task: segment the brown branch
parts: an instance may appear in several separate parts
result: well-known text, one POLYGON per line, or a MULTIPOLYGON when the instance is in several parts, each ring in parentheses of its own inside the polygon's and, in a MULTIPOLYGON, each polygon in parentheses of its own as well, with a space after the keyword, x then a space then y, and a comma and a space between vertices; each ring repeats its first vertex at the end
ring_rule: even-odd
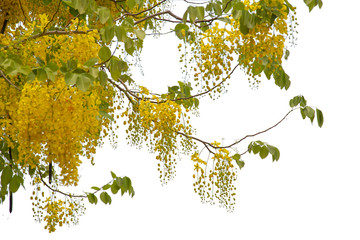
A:
POLYGON ((59 3, 56 10, 51 19, 45 26, 43 30, 44 33, 45 31, 48 26, 54 19, 59 10, 61 2, 63 1, 61 0, 59 0, 59 3))
POLYGON ((1 27, 1 32, 0 33, 3 34, 4 34, 7 26, 8 20, 7 18, 6 20, 6 16, 10 15, 7 13, 6 12, 5 16, 2 28, 1 27))
POLYGON ((215 148, 215 146, 214 146, 210 143, 195 137, 184 134, 186 133, 178 132, 178 131, 175 133, 183 136, 187 138, 190 138, 197 141, 201 143, 207 148, 210 153, 215 154, 209 147, 210 145, 210 147, 215 148))
POLYGON ((21 91, 21 88, 18 87, 8 79, 2 70, 0 70, 0 75, 12 86, 18 90, 21 91))
MULTIPOLYGON (((121 91, 127 94, 129 94, 138 100, 150 100, 151 103, 155 103, 158 104, 166 102, 167 100, 158 101, 154 101, 150 98, 146 97, 146 98, 138 96, 134 91, 129 90, 125 83, 120 80, 120 82, 124 87, 125 88, 121 88, 115 81, 109 79, 110 82, 117 88, 121 91)), ((234 72, 239 65, 238 63, 227 76, 219 83, 212 88, 206 91, 187 97, 172 99, 169 100, 174 102, 185 100, 186 100, 202 96, 203 95, 207 94, 217 88, 225 82, 234 72)), ((128 99, 132 99, 127 95, 128 99)), ((158 94, 153 94, 156 95, 160 95, 158 94)))
POLYGON ((190 97, 186 97, 182 98, 174 99, 171 101, 176 101, 185 100, 201 96, 206 94, 212 91, 217 88, 221 85, 232 75, 236 68, 240 66, 238 63, 227 76, 226 78, 225 78, 219 83, 212 88, 204 92, 199 93, 191 96, 190 97))
MULTIPOLYGON (((66 193, 57 189, 56 189, 52 187, 48 184, 46 182, 43 178, 41 174, 40 170, 38 170, 41 182, 48 188, 52 191, 63 195, 68 197, 81 198, 87 198, 88 195, 87 194, 83 195, 76 195, 68 193, 66 193)), ((90 194, 94 194, 100 191, 103 188, 98 189, 100 190, 95 190, 90 194)), ((109 182, 104 185, 106 185, 111 183, 113 181, 109 181, 109 182)))
POLYGON ((41 173, 39 172, 40 179, 43 184, 53 192, 59 193, 65 196, 70 197, 86 198, 88 196, 86 195, 75 195, 61 191, 52 187, 48 184, 46 183, 42 177, 41 173))
POLYGON ((202 5, 207 3, 211 1, 210 0, 202 2, 199 2, 199 3, 186 0, 183 1, 190 4, 193 4, 202 5))
POLYGON ((25 20, 26 21, 30 22, 27 18, 23 8, 22 5, 21 0, 18 1, 23 15, 25 20))
POLYGON ((121 82, 122 84, 126 89, 121 88, 116 82, 109 78, 108 81, 119 90, 124 93, 130 102, 134 105, 136 104, 132 98, 130 97, 133 96, 139 100, 139 97, 134 94, 130 94, 133 93, 127 88, 125 84, 121 82))
POLYGON ((146 12, 150 11, 156 7, 169 0, 164 0, 160 2, 149 8, 144 10, 137 13, 130 13, 128 12, 124 14, 124 15, 117 18, 112 21, 115 22, 127 16, 136 16, 146 12))
MULTIPOLYGON (((287 113, 285 115, 282 119, 275 124, 268 128, 262 131, 252 134, 247 135, 239 140, 229 145, 223 146, 216 146, 210 143, 195 137, 187 135, 184 133, 180 132, 176 132, 177 134, 182 135, 186 137, 197 141, 205 145, 207 148, 210 147, 214 149, 219 149, 230 148, 238 144, 247 138, 256 136, 260 134, 264 133, 276 127, 285 120, 288 115, 292 112, 297 109, 299 109, 299 106, 298 108, 294 108, 292 109, 287 113)), ((248 151, 245 151, 245 152, 240 155, 242 155, 246 153, 248 151)), ((211 150, 210 152, 212 153, 211 150)))
POLYGON ((247 138, 250 137, 254 137, 258 135, 266 132, 276 127, 282 122, 285 120, 288 115, 296 109, 299 109, 297 108, 293 108, 286 114, 285 115, 282 119, 275 124, 268 128, 262 131, 258 132, 254 134, 251 134, 247 135, 239 140, 231 144, 226 146, 218 147, 216 148, 229 148, 241 142, 247 138))
MULTIPOLYGON (((75 30, 71 31, 59 30, 55 30, 43 32, 29 37, 29 38, 24 39, 16 43, 18 44, 22 43, 26 41, 32 40, 43 36, 52 35, 60 35, 77 34, 86 34, 90 32, 96 30, 94 29, 90 29, 86 31, 81 31, 75 30)), ((10 47, 8 46, 3 46, 5 47, 0 47, 1 48, 7 49, 10 47)))

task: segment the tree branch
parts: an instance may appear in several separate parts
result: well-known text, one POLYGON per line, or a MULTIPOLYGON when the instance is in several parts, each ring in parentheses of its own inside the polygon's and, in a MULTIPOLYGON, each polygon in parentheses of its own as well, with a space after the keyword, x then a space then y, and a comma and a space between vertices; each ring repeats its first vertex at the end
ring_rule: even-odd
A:
POLYGON ((21 91, 21 88, 18 87, 9 80, 6 76, 2 70, 0 70, 0 75, 12 86, 18 90, 21 91))
POLYGON ((53 192, 59 193, 65 196, 69 197, 84 198, 88 196, 86 195, 73 195, 69 193, 66 193, 52 187, 48 184, 45 181, 42 177, 41 173, 40 172, 39 170, 39 174, 41 182, 48 188, 53 192))
MULTIPOLYGON (((87 198, 87 194, 83 195, 76 195, 68 193, 62 192, 64 191, 61 191, 52 187, 48 184, 46 182, 43 178, 41 174, 40 170, 38 170, 41 182, 48 188, 52 191, 63 195, 68 197, 81 198, 87 198)), ((99 190, 95 190, 91 193, 94 194, 100 191, 102 189, 100 188, 99 190)), ((111 183, 113 181, 109 181, 106 185, 111 183)))
MULTIPOLYGON (((96 30, 94 29, 90 29, 86 31, 81 31, 75 30, 71 31, 59 30, 55 30, 43 32, 29 37, 18 42, 16 43, 18 44, 22 43, 26 41, 32 40, 43 36, 50 35, 60 35, 77 34, 86 34, 90 32, 96 30)), ((8 46, 3 46, 5 47, 0 47, 1 48, 7 49, 10 47, 8 46)))
POLYGON ((127 16, 136 16, 146 12, 150 11, 156 7, 169 0, 164 0, 160 2, 149 8, 144 10, 137 13, 125 13, 124 15, 117 18, 112 21, 115 22, 127 16))
MULTIPOLYGON (((214 149, 218 149, 229 148, 233 147, 233 146, 238 144, 247 138, 256 136, 260 134, 264 133, 276 127, 285 120, 288 115, 292 112, 297 109, 299 109, 299 107, 291 109, 289 112, 288 111, 282 119, 275 124, 268 128, 259 132, 252 134, 247 135, 239 140, 229 145, 223 146, 216 146, 210 143, 195 137, 184 134, 186 133, 179 132, 175 132, 178 134, 186 137, 197 141, 203 144, 209 149, 208 147, 210 147, 214 149)), ((248 151, 245 151, 245 152, 240 155, 242 155, 246 153, 248 151)), ((210 151, 211 150, 208 150, 212 153, 214 153, 210 151)))
POLYGON ((54 19, 59 10, 60 6, 60 5, 62 2, 62 0, 59 0, 59 3, 56 10, 51 19, 46 25, 43 30, 44 33, 45 31, 48 26, 54 19))

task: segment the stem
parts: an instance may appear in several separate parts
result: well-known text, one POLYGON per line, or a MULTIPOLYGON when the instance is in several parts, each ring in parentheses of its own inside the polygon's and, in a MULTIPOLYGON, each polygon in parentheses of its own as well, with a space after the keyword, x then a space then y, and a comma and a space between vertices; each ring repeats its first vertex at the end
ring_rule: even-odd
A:
MULTIPOLYGON (((8 22, 8 19, 4 19, 3 25, 1 30, 1 34, 4 34, 5 32, 6 27, 8 22)), ((5 17, 8 16, 8 12, 7 14, 6 12, 5 17)))
MULTIPOLYGON (((230 148, 233 146, 238 144, 247 138, 256 136, 263 133, 267 132, 276 127, 285 120, 288 115, 292 112, 297 109, 299 109, 299 107, 291 109, 289 112, 288 111, 282 119, 275 124, 270 127, 266 129, 253 134, 250 134, 245 136, 239 140, 229 145, 223 146, 216 146, 210 143, 195 137, 187 135, 184 133, 180 132, 176 132, 177 134, 182 135, 186 137, 197 141, 205 145, 206 148, 212 153, 214 152, 210 151, 208 147, 210 147, 214 149, 219 149, 230 148)), ((242 155, 246 153, 248 151, 245 151, 245 152, 240 155, 242 155)))
POLYGON ((0 75, 12 86, 18 90, 22 91, 21 90, 21 89, 11 82, 6 76, 3 71, 0 70, 0 75))
MULTIPOLYGON (((13 207, 13 194, 10 189, 10 183, 9 186, 9 213, 12 213, 13 207)), ((9 158, 12 163, 13 161, 12 156, 12 152, 10 147, 9 150, 9 158)))

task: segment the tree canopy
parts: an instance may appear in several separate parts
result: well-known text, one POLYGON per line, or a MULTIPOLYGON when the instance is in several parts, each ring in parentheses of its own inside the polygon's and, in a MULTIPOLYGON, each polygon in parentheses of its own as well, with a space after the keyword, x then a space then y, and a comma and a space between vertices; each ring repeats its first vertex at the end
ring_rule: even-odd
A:
MULTIPOLYGON (((278 148, 260 140, 252 141, 242 153, 238 147, 245 139, 255 137, 276 127, 293 111, 299 111, 303 119, 309 118, 312 123, 316 117, 319 128, 323 125, 323 114, 319 109, 309 106, 303 95, 296 96, 289 101, 290 110, 273 125, 258 132, 241 137, 231 144, 223 145, 218 141, 199 139, 191 122, 191 118, 199 108, 201 98, 209 97, 215 100, 226 92, 228 81, 235 70, 240 69, 247 75, 250 87, 258 87, 262 76, 272 81, 280 88, 287 90, 292 83, 282 64, 290 55, 290 47, 295 45, 296 35, 296 7, 286 0, 261 0, 257 1, 225 0, 212 0, 199 3, 187 1, 188 7, 182 16, 175 15, 170 0, 3 0, 0 4, 0 162, 1 184, 0 200, 3 204, 8 198, 11 213, 14 194, 27 182, 33 187, 33 212, 36 221, 44 221, 49 232, 54 232, 57 226, 75 223, 84 212, 84 199, 93 204, 98 204, 98 199, 106 204, 112 203, 111 194, 124 193, 134 196, 135 192, 129 176, 118 177, 113 171, 109 182, 95 186, 81 194, 65 191, 66 187, 77 186, 79 179, 79 167, 84 160, 94 164, 96 150, 108 139, 115 144, 117 140, 117 129, 126 128, 126 138, 129 144, 138 147, 146 146, 158 162, 159 179, 163 185, 174 178, 179 157, 192 159, 194 166, 194 190, 203 202, 219 205, 229 211, 233 210, 236 197, 235 183, 239 170, 245 166, 242 156, 249 153, 257 154, 263 159, 271 155, 272 161, 279 161, 280 153, 278 148), (152 92, 151 85, 143 86, 133 77, 132 72, 141 56, 144 40, 155 35, 161 38, 162 34, 175 34, 179 41, 178 49, 183 53, 179 60, 182 64, 183 79, 163 93, 152 92), (44 188, 50 189, 51 194, 45 194, 44 188)), ((315 7, 322 7, 322 0, 304 0, 310 11, 315 7)))

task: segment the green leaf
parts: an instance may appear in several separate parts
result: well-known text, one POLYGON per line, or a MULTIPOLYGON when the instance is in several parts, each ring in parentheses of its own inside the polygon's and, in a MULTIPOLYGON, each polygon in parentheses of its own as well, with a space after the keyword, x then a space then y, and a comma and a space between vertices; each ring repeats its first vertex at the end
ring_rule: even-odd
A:
POLYGON ((98 200, 96 196, 94 195, 96 194, 90 193, 88 194, 87 195, 88 201, 92 204, 97 204, 98 200))
POLYGON ((245 6, 243 2, 239 1, 237 3, 236 1, 233 7, 234 10, 238 10, 238 11, 246 9, 245 8, 245 6))
POLYGON ((307 101, 305 100, 304 96, 300 96, 300 105, 301 107, 305 107, 307 105, 307 101))
POLYGON ((114 30, 114 26, 107 26, 101 29, 100 30, 100 34, 102 38, 103 41, 107 43, 108 43, 114 38, 115 34, 114 30))
POLYGON ((290 56, 290 52, 287 48, 285 51, 285 57, 284 55, 285 60, 288 60, 289 54, 290 56))
POLYGON ((109 68, 112 78, 116 80, 116 79, 120 78, 120 77, 122 73, 127 71, 128 70, 128 66, 127 63, 117 58, 113 58, 110 60, 109 67, 109 68))
POLYGON ((111 56, 112 55, 110 49, 106 46, 102 46, 98 53, 99 58, 103 61, 103 62, 108 60, 111 56))
POLYGON ((183 23, 185 24, 187 22, 187 18, 189 14, 188 9, 184 12, 183 17, 183 23))
POLYGON ((43 0, 43 3, 45 6, 51 3, 53 1, 51 0, 43 0))
POLYGON ((45 64, 45 62, 39 57, 35 57, 35 58, 37 62, 40 66, 44 66, 45 64))
POLYGON ((8 185, 10 182, 12 178, 12 170, 10 166, 6 166, 3 170, 1 176, 1 185, 4 186, 8 185))
POLYGON ((101 188, 94 186, 90 188, 97 191, 101 190, 99 189, 101 188))
POLYGON ((123 21, 121 26, 124 27, 124 28, 126 32, 133 32, 134 28, 134 19, 131 17, 126 17, 123 21))
POLYGON ((89 67, 88 70, 89 68, 89 73, 94 79, 97 78, 98 78, 99 72, 99 68, 95 67, 89 67))
POLYGON ((76 84, 77 88, 82 91, 85 92, 89 89, 91 81, 90 78, 87 77, 83 74, 81 74, 77 79, 76 84))
POLYGON ((127 39, 125 43, 125 48, 126 52, 130 55, 132 55, 135 50, 134 43, 132 39, 128 38, 127 39))
POLYGON ((319 7, 320 8, 322 8, 323 3, 322 0, 316 0, 319 7))
POLYGON ((112 121, 114 121, 114 119, 111 115, 104 111, 99 111, 99 114, 104 117, 111 120, 112 121))
POLYGON ((53 82, 55 82, 55 78, 56 72, 53 72, 50 68, 46 67, 44 69, 46 73, 48 79, 49 79, 53 82))
POLYGON ((316 109, 316 113, 318 125, 320 128, 322 127, 324 120, 322 111, 318 109, 316 109))
POLYGON ((48 67, 51 71, 56 72, 59 68, 57 64, 53 62, 49 62, 47 65, 47 69, 48 67))
POLYGON ((10 183, 9 187, 11 192, 13 193, 17 192, 18 188, 19 190, 20 185, 23 181, 23 178, 18 175, 14 175, 16 176, 13 176, 10 182, 10 183))
POLYGON ((279 160, 280 156, 280 152, 279 152, 278 148, 275 147, 270 145, 267 145, 267 147, 269 151, 272 156, 273 161, 275 161, 279 160))
POLYGON ((134 32, 138 39, 139 37, 140 40, 144 40, 145 36, 145 32, 143 30, 139 29, 134 29, 134 32))
POLYGON ((100 71, 99 74, 100 85, 104 87, 107 83, 108 79, 108 78, 107 74, 103 71, 100 71))
POLYGON ((255 144, 252 148, 253 153, 256 154, 260 152, 261 148, 261 146, 257 144, 255 144))
POLYGON ((183 39, 185 38, 187 33, 189 29, 189 27, 185 24, 180 23, 176 25, 174 30, 176 35, 179 39, 183 39))
POLYGON ((122 181, 122 186, 124 187, 125 191, 127 191, 131 185, 131 181, 130 178, 129 178, 125 176, 124 178, 123 176, 121 183, 122 181))
POLYGON ((37 68, 37 73, 36 77, 37 77, 39 81, 45 81, 47 78, 47 74, 45 70, 40 68, 38 70, 37 68))
POLYGON ((308 106, 306 106, 305 109, 305 113, 307 117, 311 120, 311 124, 312 123, 315 117, 315 110, 308 106))
POLYGON ((107 190, 112 186, 110 184, 107 184, 103 186, 102 188, 103 190, 107 190))
POLYGON ((266 158, 268 155, 269 151, 267 147, 265 146, 263 146, 263 148, 262 146, 259 154, 262 159, 266 158))
POLYGON ((196 12, 198 13, 196 13, 198 20, 203 20, 205 16, 205 10, 203 6, 200 6, 196 7, 196 12))
POLYGON ((116 182, 116 180, 114 180, 111 186, 111 191, 113 194, 117 194, 120 189, 120 186, 119 188, 116 182))
POLYGON ((116 177, 117 177, 115 173, 111 171, 111 176, 116 179, 116 177))
POLYGON ((307 118, 306 117, 305 108, 300 108, 300 112, 303 119, 307 118))
POLYGON ((76 84, 77 78, 78 78, 78 74, 74 74, 74 73, 69 72, 65 74, 65 81, 68 86, 72 86, 72 85, 76 84))
POLYGON ((69 71, 70 71, 77 68, 77 60, 71 59, 73 60, 68 60, 66 64, 66 66, 68 70, 69 71))
POLYGON ((196 108, 199 106, 199 100, 196 98, 193 99, 195 104, 194 104, 196 108))
POLYGON ((84 66, 89 68, 90 67, 91 67, 97 63, 99 59, 97 58, 91 58, 87 60, 84 64, 84 66))
POLYGON ((228 18, 224 17, 221 17, 217 19, 219 20, 226 23, 231 24, 231 20, 228 18))
POLYGON ((130 186, 129 190, 129 194, 132 198, 133 196, 134 198, 135 192, 132 186, 130 186))
POLYGON ((136 5, 136 1, 134 0, 127 0, 129 9, 133 9, 136 5))
POLYGON ((28 171, 30 176, 32 177, 34 174, 36 170, 36 168, 33 168, 29 167, 28 171))
POLYGON ((192 6, 189 6, 187 10, 187 11, 189 14, 189 18, 191 23, 194 23, 196 18, 197 18, 197 11, 196 7, 192 6))
POLYGON ((121 177, 117 177, 116 180, 117 186, 120 188, 122 185, 122 178, 121 177))
POLYGON ((238 154, 236 154, 231 157, 235 160, 240 160, 241 156, 241 155, 237 153, 238 154))
POLYGON ((216 15, 222 15, 222 9, 220 3, 214 3, 213 6, 214 11, 216 15))
POLYGON ((102 192, 100 195, 100 197, 101 201, 105 204, 111 204, 111 199, 110 195, 106 192, 102 192))
POLYGON ((249 28, 242 22, 240 22, 240 30, 242 34, 247 35, 249 32, 249 28))
POLYGON ((31 66, 21 66, 17 68, 18 73, 21 73, 25 75, 29 75, 32 71, 30 67, 31 66))
POLYGON ((254 76, 258 75, 264 70, 265 66, 261 64, 257 61, 256 62, 255 60, 254 65, 252 69, 252 74, 253 72, 254 76))
POLYGON ((111 13, 109 9, 105 7, 101 7, 103 6, 99 7, 99 11, 98 13, 100 22, 102 23, 100 24, 105 24, 110 18, 111 17, 111 13))
POLYGON ((84 14, 89 5, 89 0, 72 0, 72 4, 75 9, 79 11, 80 14, 84 14))
POLYGON ((296 96, 289 101, 289 104, 291 108, 293 108, 297 106, 301 101, 302 100, 300 95, 298 96, 296 96))
POLYGON ((238 165, 240 170, 244 167, 245 163, 244 161, 240 160, 236 160, 237 165, 238 165))
POLYGON ((120 26, 116 26, 118 25, 114 26, 115 34, 118 40, 118 41, 125 42, 127 38, 127 34, 125 29, 123 28, 125 27, 120 26))

